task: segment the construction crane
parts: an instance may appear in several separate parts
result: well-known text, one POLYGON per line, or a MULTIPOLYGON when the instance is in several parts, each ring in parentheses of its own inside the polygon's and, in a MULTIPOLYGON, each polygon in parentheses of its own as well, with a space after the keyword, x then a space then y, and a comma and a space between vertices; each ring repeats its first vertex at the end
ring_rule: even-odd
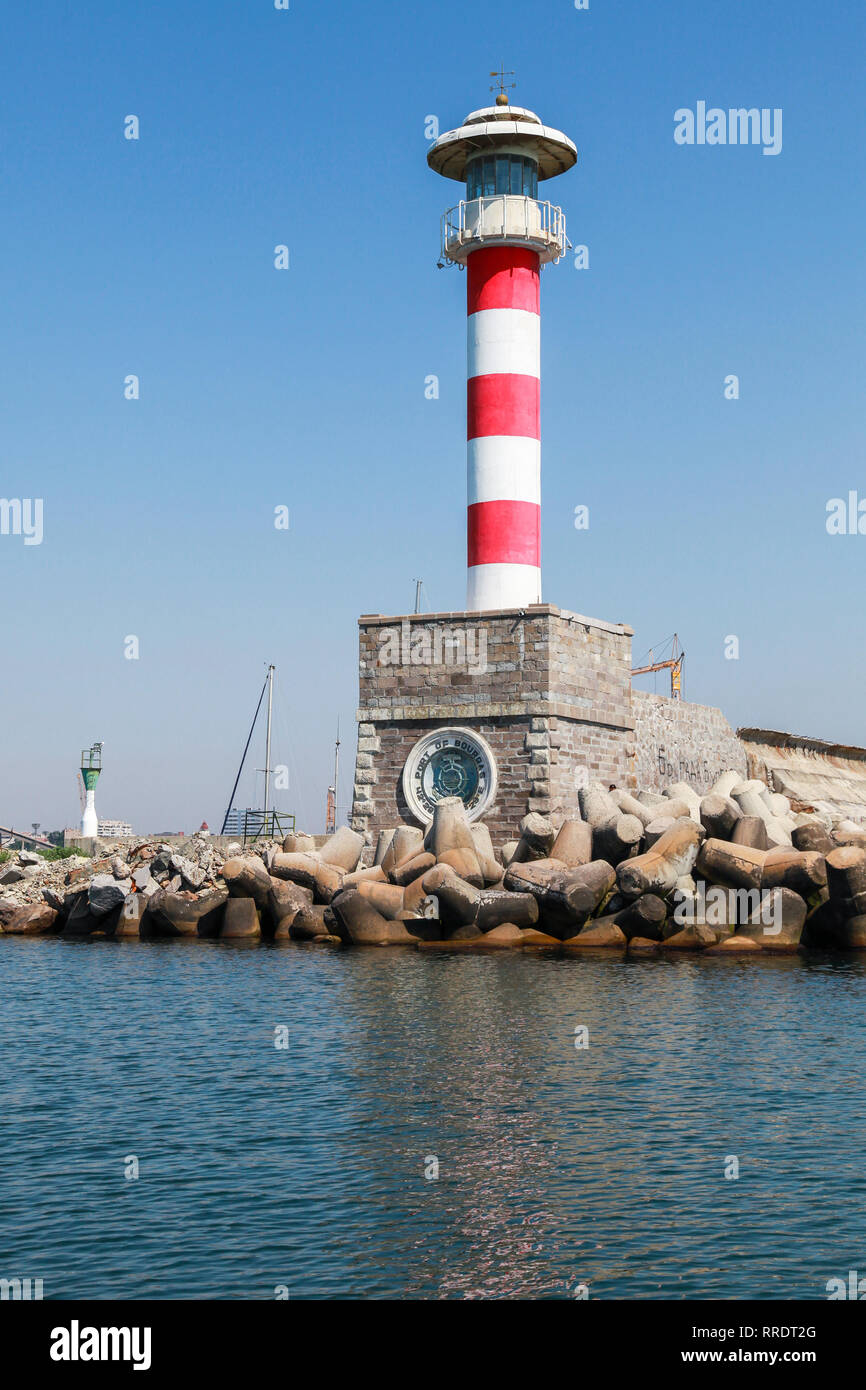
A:
MULTIPOLYGON (((680 648, 678 636, 675 632, 672 639, 667 639, 672 642, 671 658, 659 661, 653 661, 654 653, 652 647, 648 653, 650 660, 649 664, 632 669, 632 676, 669 669, 671 673, 671 699, 682 700, 682 675, 685 652, 680 648)), ((667 641, 662 644, 663 648, 667 646, 667 641)))

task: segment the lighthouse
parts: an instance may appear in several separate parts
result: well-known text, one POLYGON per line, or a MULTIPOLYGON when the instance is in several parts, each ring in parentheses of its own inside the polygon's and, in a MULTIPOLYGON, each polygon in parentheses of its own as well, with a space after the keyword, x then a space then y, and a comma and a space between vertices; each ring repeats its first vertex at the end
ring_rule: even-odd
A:
POLYGON ((467 269, 467 612, 505 609, 541 603, 540 524, 540 268, 560 259, 568 247, 563 209, 538 197, 538 184, 570 169, 577 160, 577 148, 563 132, 545 126, 533 111, 511 105, 501 80, 496 105, 471 112, 459 128, 442 134, 429 148, 427 162, 435 172, 465 185, 465 196, 442 217, 442 259, 467 269))
POLYGON ((396 825, 428 826, 444 797, 459 796, 469 821, 483 821, 494 835, 507 839, 525 815, 575 814, 577 789, 589 780, 630 786, 635 721, 630 682, 632 629, 560 608, 542 599, 540 543, 540 283, 542 267, 559 261, 570 247, 562 208, 544 197, 544 183, 574 167, 578 154, 572 141, 533 112, 510 104, 501 74, 495 104, 470 113, 459 128, 442 133, 427 149, 428 165, 437 173, 462 185, 442 219, 441 261, 466 270, 468 319, 467 350, 467 540, 468 582, 465 612, 365 613, 359 617, 359 728, 351 825, 371 844, 396 825), (446 640, 457 659, 442 660, 446 640))
POLYGON ((95 807, 95 790, 102 767, 102 742, 97 742, 88 749, 82 750, 80 767, 81 775, 85 790, 86 798, 81 821, 81 835, 85 838, 95 838, 98 834, 98 820, 95 807))

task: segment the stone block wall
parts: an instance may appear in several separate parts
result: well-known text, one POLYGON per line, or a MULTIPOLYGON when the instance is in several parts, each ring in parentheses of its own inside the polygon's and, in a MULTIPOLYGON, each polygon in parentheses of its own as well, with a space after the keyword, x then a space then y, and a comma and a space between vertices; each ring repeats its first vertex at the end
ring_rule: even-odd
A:
POLYGON ((633 778, 638 788, 659 791, 672 782, 686 781, 699 792, 707 792, 722 770, 735 769, 747 776, 747 758, 742 744, 720 710, 713 707, 693 704, 633 689, 634 737, 633 778))

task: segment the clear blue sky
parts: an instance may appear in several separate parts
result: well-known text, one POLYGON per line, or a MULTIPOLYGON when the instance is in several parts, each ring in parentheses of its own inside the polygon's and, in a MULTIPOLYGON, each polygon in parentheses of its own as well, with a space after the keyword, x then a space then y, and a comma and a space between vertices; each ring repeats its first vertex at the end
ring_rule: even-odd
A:
POLYGON ((826 500, 866 486, 862 443, 864 355, 862 76, 866 15, 861 4, 741 0, 717 7, 686 0, 596 0, 582 13, 568 0, 466 2, 455 11, 397 0, 296 0, 282 13, 269 0, 19 4, 2 14, 2 340, 0 344, 0 496, 44 498, 43 545, 0 535, 0 823, 76 824, 78 750, 98 737, 106 741, 99 814, 130 819, 137 829, 188 829, 221 820, 267 661, 279 667, 274 762, 289 762, 294 784, 281 803, 320 830, 338 714, 345 735, 341 803, 351 798, 358 613, 410 609, 419 575, 435 609, 460 609, 465 595, 465 279, 456 269, 437 270, 439 216, 460 191, 427 170, 424 117, 436 114, 444 131, 489 99, 490 68, 517 69, 515 99, 576 139, 579 166, 547 188, 567 212, 572 240, 590 246, 589 271, 565 261, 543 273, 543 597, 563 607, 634 626, 634 658, 677 629, 686 649, 686 697, 722 707, 729 720, 866 744, 863 576, 866 537, 826 534, 826 500), (674 110, 698 102, 783 109, 783 152, 674 144, 674 110), (291 247, 291 270, 272 268, 277 243, 291 247), (575 505, 590 506, 590 531, 573 529, 575 505), (141 400, 123 399, 127 374, 141 377, 141 400), (273 508, 290 507, 291 530, 274 530, 273 508), (726 374, 740 376, 740 400, 723 399, 726 374), (125 115, 140 117, 140 140, 123 139, 125 115), (740 660, 724 660, 726 635, 740 637, 740 660), (440 376, 440 399, 424 399, 426 375, 440 376), (139 637, 140 660, 124 659, 124 637, 139 637))

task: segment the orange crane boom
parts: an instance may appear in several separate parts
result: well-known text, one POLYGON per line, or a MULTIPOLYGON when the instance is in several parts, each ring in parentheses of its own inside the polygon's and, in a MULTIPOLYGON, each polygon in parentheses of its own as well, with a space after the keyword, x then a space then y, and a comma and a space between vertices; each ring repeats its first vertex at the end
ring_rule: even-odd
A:
MULTIPOLYGON (((678 635, 674 634, 673 640, 672 655, 670 659, 651 663, 641 667, 632 669, 631 674, 633 676, 667 669, 671 670, 671 697, 678 700, 682 699, 682 671, 685 652, 679 649, 678 635)), ((652 648, 648 654, 652 657, 652 648)))

